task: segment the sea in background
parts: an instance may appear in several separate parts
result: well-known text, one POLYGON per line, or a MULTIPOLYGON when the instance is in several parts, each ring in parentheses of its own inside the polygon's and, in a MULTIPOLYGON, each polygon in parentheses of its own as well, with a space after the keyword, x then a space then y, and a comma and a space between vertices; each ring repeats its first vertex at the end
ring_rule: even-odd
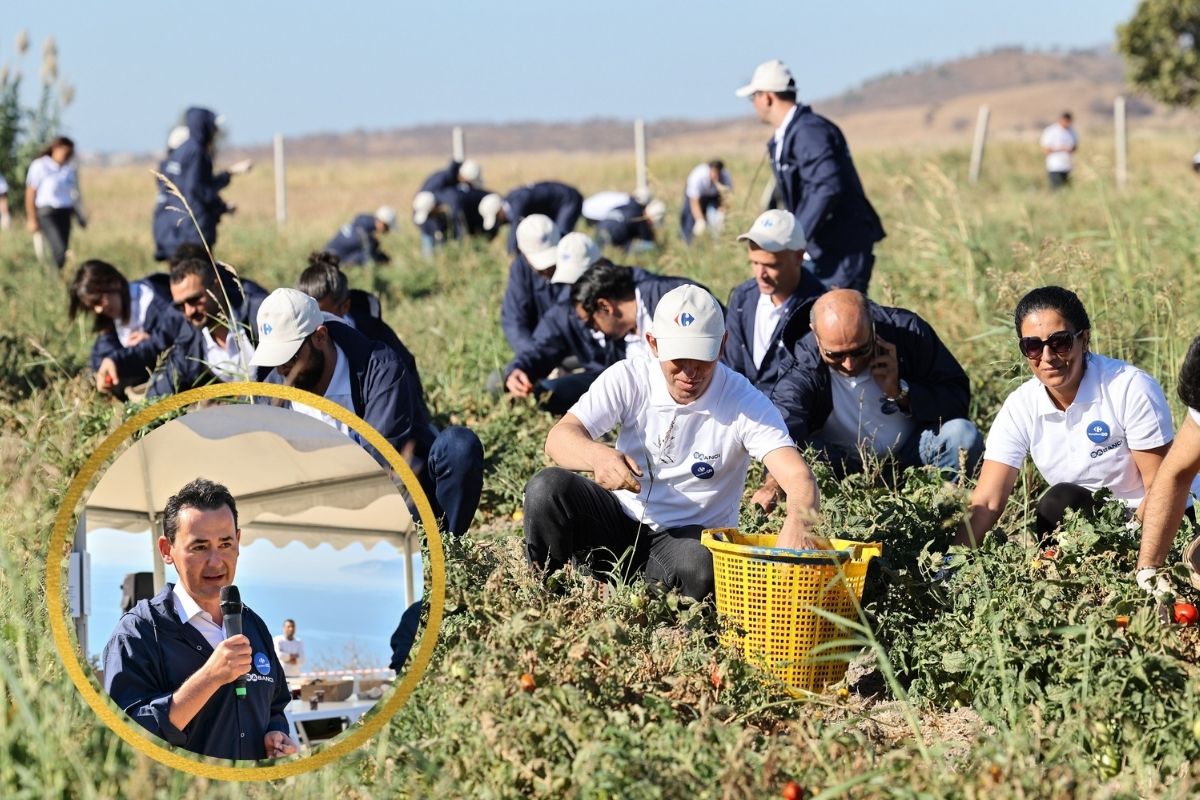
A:
MULTIPOLYGON (((311 549, 296 541, 281 547, 261 539, 241 548, 236 579, 243 601, 265 621, 274 634, 281 633, 284 618, 293 618, 306 649, 305 670, 386 666, 390 660, 390 638, 405 608, 405 560, 402 550, 383 540, 369 547, 356 543, 337 551, 327 543, 311 549)), ((88 549, 91 561, 91 611, 87 649, 89 657, 98 659, 121 614, 122 580, 127 573, 152 570, 149 533, 135 534, 101 529, 88 534, 88 549)), ((411 561, 417 600, 423 592, 422 564, 419 554, 411 561)), ((168 565, 166 575, 169 582, 176 581, 174 569, 168 565)))

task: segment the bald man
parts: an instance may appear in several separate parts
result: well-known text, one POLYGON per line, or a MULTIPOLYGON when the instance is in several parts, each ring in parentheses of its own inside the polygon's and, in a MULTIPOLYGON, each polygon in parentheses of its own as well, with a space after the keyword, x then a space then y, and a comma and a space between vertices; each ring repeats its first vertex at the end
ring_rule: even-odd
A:
MULTIPOLYGON (((938 468, 948 480, 958 478, 961 462, 972 473, 982 455, 983 437, 969 419, 970 387, 966 373, 932 328, 912 311, 875 305, 857 290, 836 289, 823 295, 811 306, 810 331, 794 345, 792 363, 777 384, 770 398, 783 414, 791 435, 801 447, 809 443, 825 454, 839 475, 861 470, 863 452, 895 460, 900 467, 928 465, 938 468)), ((770 504, 764 492, 755 497, 761 506, 770 504)))

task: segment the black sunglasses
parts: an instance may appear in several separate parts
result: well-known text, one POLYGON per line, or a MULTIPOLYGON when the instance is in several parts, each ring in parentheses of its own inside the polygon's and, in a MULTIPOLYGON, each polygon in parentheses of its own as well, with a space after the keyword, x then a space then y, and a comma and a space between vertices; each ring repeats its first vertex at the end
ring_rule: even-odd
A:
MULTIPOLYGON (((869 329, 869 336, 867 341, 862 345, 852 350, 840 351, 828 351, 821 347, 821 352, 825 359, 831 362, 841 362, 848 358, 853 359, 858 359, 864 357, 874 351, 876 343, 873 319, 869 329)), ((817 344, 820 346, 819 339, 817 344)))
POLYGON ((1052 353, 1059 355, 1065 355, 1072 349, 1075 339, 1081 336, 1087 329, 1073 333, 1066 331, 1055 332, 1044 340, 1037 337, 1021 337, 1018 343, 1021 351, 1025 357, 1032 360, 1040 357, 1045 347, 1049 347, 1052 353))

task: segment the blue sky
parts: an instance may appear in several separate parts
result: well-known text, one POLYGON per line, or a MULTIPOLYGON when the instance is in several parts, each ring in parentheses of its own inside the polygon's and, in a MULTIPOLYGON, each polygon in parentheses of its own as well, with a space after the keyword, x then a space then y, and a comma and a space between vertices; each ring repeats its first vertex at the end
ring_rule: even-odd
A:
POLYGON ((1084 47, 1113 41, 1115 25, 1132 15, 1136 0, 961 2, 942 0, 806 2, 630 2, 475 2, 433 3, 210 0, 190 3, 135 0, 104 4, 64 0, 56 3, 26 3, 7 9, 0 33, 0 64, 13 62, 16 32, 28 28, 34 46, 16 65, 35 82, 43 38, 53 34, 59 45, 60 73, 76 87, 77 98, 64 120, 83 151, 158 151, 171 125, 188 104, 208 105, 227 116, 232 143, 262 143, 272 135, 387 128, 434 122, 583 120, 591 117, 704 118, 736 116, 750 110, 732 94, 760 61, 777 56, 790 64, 805 99, 834 95, 882 72, 968 55, 1002 45, 1084 47))

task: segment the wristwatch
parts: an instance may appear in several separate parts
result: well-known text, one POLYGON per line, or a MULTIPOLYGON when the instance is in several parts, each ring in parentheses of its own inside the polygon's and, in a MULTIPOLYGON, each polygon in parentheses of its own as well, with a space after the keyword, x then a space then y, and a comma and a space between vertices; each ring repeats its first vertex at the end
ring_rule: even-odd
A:
POLYGON ((899 393, 894 397, 888 397, 887 400, 893 403, 899 403, 907 399, 910 391, 910 387, 907 381, 901 378, 898 383, 899 387, 899 393))

